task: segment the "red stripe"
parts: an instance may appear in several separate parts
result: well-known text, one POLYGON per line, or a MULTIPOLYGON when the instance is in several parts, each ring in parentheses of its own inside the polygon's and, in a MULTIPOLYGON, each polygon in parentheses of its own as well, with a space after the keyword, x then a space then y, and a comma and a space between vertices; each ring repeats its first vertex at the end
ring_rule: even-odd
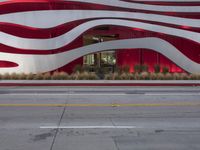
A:
POLYGON ((16 1, 17 2, 8 3, 4 3, 0 4, 0 14, 5 14, 19 12, 31 11, 48 10, 104 10, 121 11, 136 12, 149 13, 165 15, 172 16, 182 17, 187 18, 191 18, 200 19, 200 12, 195 13, 171 12, 166 12, 152 11, 135 9, 131 9, 120 7, 115 7, 97 4, 87 3, 80 2, 60 1, 54 1, 50 2, 42 1, 37 2, 27 1, 20 2, 16 1))
POLYGON ((34 39, 47 39, 57 37, 62 35, 68 32, 74 28, 82 24, 82 23, 86 23, 87 21, 91 21, 97 19, 119 19, 123 20, 136 21, 151 24, 158 25, 180 29, 200 33, 200 28, 196 28, 187 26, 174 25, 170 24, 157 22, 153 21, 142 20, 138 19, 132 19, 114 18, 91 18, 93 19, 88 19, 78 20, 66 23, 53 28, 44 29, 28 27, 15 24, 7 23, 1 23, 0 21, 0 31, 5 33, 13 35, 18 37, 34 39), (21 32, 22 31, 24 32, 21 32))
POLYGON ((5 33, 20 37, 24 38, 39 39, 44 39, 53 38, 64 34, 81 24, 93 19, 86 19, 84 20, 80 20, 74 21, 64 24, 58 26, 53 28, 44 29, 29 27, 15 24, 7 23, 0 23, 0 31, 5 33), (21 32, 22 31, 24 32, 21 32))
POLYGON ((0 68, 8 68, 17 67, 19 65, 13 62, 0 60, 0 68))

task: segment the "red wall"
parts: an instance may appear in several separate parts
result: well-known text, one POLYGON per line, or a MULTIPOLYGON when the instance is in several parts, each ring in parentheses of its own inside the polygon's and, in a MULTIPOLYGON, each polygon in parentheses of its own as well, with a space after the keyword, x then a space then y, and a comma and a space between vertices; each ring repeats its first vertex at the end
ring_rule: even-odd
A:
MULTIPOLYGON (((137 38, 146 37, 158 37, 163 39, 171 43, 172 44, 184 54, 195 62, 200 63, 200 45, 197 43, 195 43, 186 39, 181 38, 163 34, 159 33, 156 33, 139 29, 133 29, 129 28, 112 26, 107 30, 99 30, 93 29, 89 31, 88 31, 84 34, 95 35, 111 35, 115 34, 119 35, 117 39, 137 38)), ((149 71, 152 72, 154 71, 154 65, 156 64, 160 64, 161 68, 165 66, 169 68, 171 72, 184 72, 184 70, 183 70, 167 58, 164 56, 152 50, 140 49, 127 49, 123 50, 117 50, 116 54, 117 60, 117 65, 120 66, 129 65, 131 69, 130 70, 132 73, 134 70, 134 65, 139 64, 145 64, 149 66, 149 71)), ((72 72, 73 68, 76 64, 82 64, 83 60, 82 58, 79 59, 69 64, 60 69, 68 72, 72 72)), ((78 44, 82 45, 82 41, 79 40, 78 44)))

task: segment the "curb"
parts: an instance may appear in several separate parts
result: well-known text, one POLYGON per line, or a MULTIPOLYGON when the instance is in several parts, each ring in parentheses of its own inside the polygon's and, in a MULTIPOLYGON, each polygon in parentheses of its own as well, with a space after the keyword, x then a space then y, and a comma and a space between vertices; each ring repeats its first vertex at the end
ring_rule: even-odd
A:
POLYGON ((126 80, 122 81, 116 80, 117 81, 109 80, 84 80, 80 81, 70 80, 69 81, 63 80, 57 80, 59 81, 53 80, 48 81, 40 80, 34 80, 36 81, 30 80, 9 80, 4 80, 0 81, 0 87, 22 86, 28 86, 26 87, 33 86, 66 86, 79 87, 90 86, 94 87, 98 86, 102 87, 103 86, 122 86, 120 87, 127 86, 169 86, 186 86, 191 87, 196 86, 194 87, 200 86, 200 80, 194 80, 190 81, 186 80, 180 80, 176 81, 172 80, 163 80, 147 81, 143 80, 137 81, 130 81, 126 80))

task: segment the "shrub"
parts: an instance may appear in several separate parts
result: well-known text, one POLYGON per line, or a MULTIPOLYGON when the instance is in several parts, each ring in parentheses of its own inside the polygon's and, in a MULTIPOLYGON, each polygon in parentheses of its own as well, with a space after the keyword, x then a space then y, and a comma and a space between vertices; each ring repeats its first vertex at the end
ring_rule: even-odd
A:
POLYGON ((119 66, 116 66, 114 69, 114 73, 120 73, 121 70, 119 66))
POLYGON ((34 80, 43 80, 43 74, 39 73, 34 76, 34 80))
POLYGON ((141 65, 141 70, 140 68, 141 72, 149 72, 149 68, 148 65, 144 64, 145 65, 141 65))
POLYGON ((95 73, 100 77, 98 78, 103 79, 106 72, 107 71, 106 68, 102 68, 99 67, 95 68, 95 73))
POLYGON ((99 79, 97 75, 95 73, 91 73, 85 72, 81 73, 77 72, 77 73, 72 74, 71 78, 75 80, 98 80, 99 79))
POLYGON ((90 66, 86 65, 83 65, 80 70, 79 72, 90 72, 90 66))
POLYGON ((157 78, 157 74, 156 73, 152 73, 149 75, 151 80, 156 80, 157 78))
POLYGON ((121 80, 121 77, 119 73, 114 73, 113 76, 113 80, 121 80))
POLYGON ((173 79, 173 75, 171 73, 168 73, 164 74, 164 79, 167 80, 172 80, 173 79))
POLYGON ((130 73, 129 76, 130 80, 135 80, 135 75, 132 73, 130 73))
POLYGON ((156 64, 155 66, 154 64, 154 72, 156 73, 160 73, 161 72, 161 68, 160 65, 156 64))
POLYGON ((130 71, 130 66, 126 65, 122 67, 122 73, 129 73, 130 71))
POLYGON ((89 73, 87 72, 82 72, 84 73, 80 73, 78 77, 78 80, 88 80, 89 78, 89 73))
POLYGON ((157 76, 157 80, 164 80, 164 74, 160 73, 158 73, 157 76))
POLYGON ((140 73, 141 71, 141 65, 137 64, 134 66, 134 72, 136 73, 140 73))
POLYGON ((6 80, 10 80, 10 74, 9 73, 5 73, 4 75, 3 73, 2 79, 6 80))
POLYGON ((78 80, 78 75, 79 77, 80 72, 76 72, 76 73, 71 74, 71 79, 74 80, 78 80))
POLYGON ((173 73, 173 80, 179 80, 180 79, 180 75, 177 73, 173 73))
POLYGON ((10 75, 10 80, 18 80, 19 78, 19 74, 13 73, 10 75))
POLYGON ((68 80, 72 78, 65 72, 54 72, 52 76, 52 79, 57 80, 68 80))
POLYGON ((33 73, 31 73, 27 75, 26 78, 28 80, 33 80, 35 76, 33 73))
POLYGON ((123 80, 130 80, 130 77, 128 73, 123 73, 120 75, 120 79, 123 80))
POLYGON ((56 71, 55 73, 54 71, 51 77, 52 80, 59 80, 60 79, 59 74, 60 73, 56 71))
POLYGON ((46 73, 44 74, 43 75, 43 79, 46 80, 51 80, 51 74, 50 73, 46 73))
POLYGON ((169 73, 169 68, 167 67, 163 67, 163 71, 162 71, 164 74, 169 73))
POLYGON ((73 70, 73 73, 79 72, 83 72, 82 67, 81 65, 76 65, 73 70))
POLYGON ((109 73, 111 74, 106 74, 104 77, 105 80, 113 80, 113 74, 109 73))
POLYGON ((22 73, 18 75, 18 79, 21 80, 26 80, 27 79, 27 75, 24 73, 22 73))
POLYGON ((148 72, 142 72, 140 75, 140 79, 143 80, 149 80, 150 78, 150 76, 148 72))
POLYGON ((99 79, 97 75, 94 73, 89 73, 89 75, 88 79, 91 80, 98 80, 99 79))
POLYGON ((180 75, 180 79, 183 80, 188 80, 189 79, 189 75, 186 73, 181 73, 180 75))
POLYGON ((200 74, 191 74, 189 78, 192 80, 200 80, 200 74))
POLYGON ((67 74, 69 73, 64 72, 60 72, 58 76, 59 78, 59 80, 69 80, 70 78, 71 77, 67 74))
POLYGON ((139 73, 135 73, 134 76, 135 80, 140 80, 140 74, 139 73))

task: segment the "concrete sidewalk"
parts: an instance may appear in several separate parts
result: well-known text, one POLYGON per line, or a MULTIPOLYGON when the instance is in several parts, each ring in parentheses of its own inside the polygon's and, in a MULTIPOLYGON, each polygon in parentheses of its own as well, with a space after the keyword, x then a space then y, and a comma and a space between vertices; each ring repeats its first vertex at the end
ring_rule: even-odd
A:
POLYGON ((200 80, 0 80, 0 86, 200 86, 200 80))

